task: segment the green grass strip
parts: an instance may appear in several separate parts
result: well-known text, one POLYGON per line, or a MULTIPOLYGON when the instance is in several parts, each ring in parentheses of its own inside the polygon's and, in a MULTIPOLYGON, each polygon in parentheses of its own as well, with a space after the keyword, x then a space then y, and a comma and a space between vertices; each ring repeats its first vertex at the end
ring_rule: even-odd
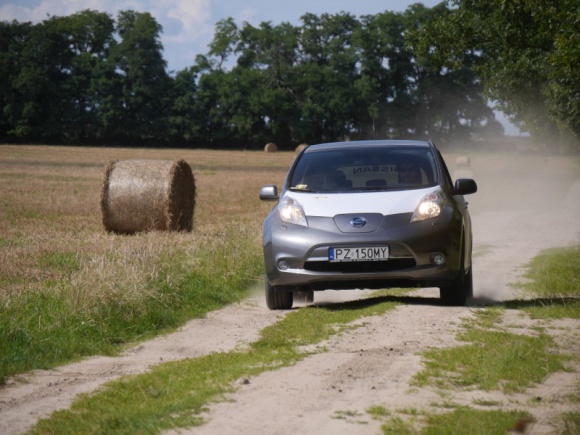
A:
POLYGON ((480 410, 476 410, 465 408, 461 408, 448 413, 429 415, 427 419, 427 427, 420 433, 424 435, 474 435, 505 434, 522 426, 524 429, 530 419, 529 413, 518 411, 480 410))
POLYGON ((381 426, 382 433, 386 435, 413 435, 417 434, 428 435, 473 435, 506 434, 511 431, 524 432, 527 426, 533 422, 529 413, 522 411, 477 410, 461 407, 451 412, 443 413, 416 413, 404 418, 398 415, 374 417, 385 422, 381 426), (416 428, 421 425, 421 430, 416 428))
POLYGON ((464 322, 465 332, 458 335, 458 339, 471 343, 467 345, 440 349, 431 349, 423 352, 425 368, 414 377, 413 384, 422 386, 433 383, 442 388, 459 387, 476 387, 485 391, 500 389, 507 393, 520 392, 534 384, 541 382, 546 376, 552 373, 565 370, 563 363, 571 357, 558 354, 551 351, 558 346, 548 334, 541 332, 534 335, 515 334, 507 331, 489 329, 489 320, 497 316, 498 308, 483 310, 478 312, 480 320, 464 322))
POLYGON ((504 305, 508 308, 521 310, 527 312, 532 319, 561 319, 565 318, 576 319, 580 319, 580 296, 575 298, 561 297, 553 297, 528 300, 523 300, 507 301, 504 305))
POLYGON ((523 289, 539 297, 528 300, 507 301, 506 307, 526 311, 533 319, 558 319, 565 318, 580 319, 580 247, 571 247, 567 248, 557 248, 544 250, 538 256, 534 257, 526 267, 525 278, 531 281, 518 284, 523 289))
POLYGON ((580 433, 580 412, 570 412, 561 414, 560 419, 560 425, 562 429, 561 434, 564 435, 576 435, 580 433))
MULTIPOLYGON (((192 270, 187 258, 177 253, 166 261, 165 269, 160 270, 159 279, 149 282, 143 292, 147 296, 134 300, 102 300, 87 310, 78 309, 66 295, 75 293, 75 286, 66 279, 47 283, 46 292, 26 291, 16 295, 0 306, 0 386, 9 376, 35 369, 46 369, 95 354, 114 355, 120 351, 129 343, 153 337, 161 332, 171 331, 192 318, 199 318, 230 303, 243 299, 263 268, 260 253, 251 251, 249 255, 233 260, 228 257, 220 263, 214 260, 216 253, 208 252, 202 260, 213 265, 200 271, 192 270)), ((43 259, 43 265, 56 264, 63 268, 77 267, 71 255, 52 255, 43 259)))
MULTIPOLYGON (((580 318, 580 248, 551 249, 544 251, 529 263, 525 277, 531 281, 519 286, 540 297, 528 300, 508 301, 505 306, 474 310, 474 319, 465 319, 462 324, 464 331, 457 336, 470 344, 444 349, 432 349, 423 353, 425 368, 414 377, 413 384, 418 386, 435 385, 441 388, 460 388, 489 390, 500 389, 506 393, 519 392, 541 381, 551 373, 565 370, 564 362, 573 358, 555 353, 558 346, 550 336, 538 329, 531 335, 516 334, 497 328, 506 309, 522 310, 539 319, 580 318)), ((516 432, 524 432, 533 421, 528 413, 521 411, 479 410, 462 407, 451 412, 439 414, 424 413, 405 418, 381 407, 373 407, 366 411, 377 419, 386 421, 381 427, 384 434, 480 434, 516 432)), ((554 422, 561 434, 580 434, 580 414, 576 412, 562 413, 554 422)))
POLYGON ((352 326, 347 325, 359 318, 381 314, 399 305, 392 297, 383 297, 321 307, 312 306, 291 312, 283 320, 263 330, 259 340, 251 344, 247 352, 216 353, 197 359, 166 363, 155 367, 150 373, 129 377, 110 383, 105 390, 99 393, 80 397, 69 410, 55 412, 50 418, 39 422, 32 433, 57 433, 61 434, 94 433, 122 434, 145 433, 157 433, 163 430, 203 424, 201 414, 211 402, 222 399, 223 395, 234 390, 235 380, 293 364, 311 354, 299 348, 318 343, 352 326))
POLYGON ((558 296, 563 297, 576 297, 580 298, 580 246, 576 247, 547 249, 541 252, 538 256, 534 257, 526 267, 525 277, 531 280, 531 282, 525 283, 520 286, 536 295, 552 297, 558 296))

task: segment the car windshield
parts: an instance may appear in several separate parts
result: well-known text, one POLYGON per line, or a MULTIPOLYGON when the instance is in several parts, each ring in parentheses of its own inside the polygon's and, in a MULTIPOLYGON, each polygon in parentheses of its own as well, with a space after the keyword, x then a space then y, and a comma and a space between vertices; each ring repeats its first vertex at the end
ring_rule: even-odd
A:
POLYGON ((396 147, 358 146, 352 147, 325 149, 310 149, 302 155, 293 171, 290 181, 290 189, 308 192, 334 192, 396 190, 422 188, 433 185, 437 182, 436 177, 437 171, 434 157, 430 148, 424 147, 396 147))

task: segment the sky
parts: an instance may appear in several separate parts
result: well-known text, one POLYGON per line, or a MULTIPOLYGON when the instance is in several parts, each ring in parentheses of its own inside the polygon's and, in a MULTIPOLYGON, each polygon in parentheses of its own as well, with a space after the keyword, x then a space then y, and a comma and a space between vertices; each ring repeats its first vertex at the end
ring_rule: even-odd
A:
MULTIPOLYGON (((289 22, 294 25, 300 25, 300 17, 306 13, 320 14, 325 13, 334 14, 346 12, 356 16, 371 15, 386 11, 402 12, 414 3, 421 3, 428 7, 433 7, 443 0, 277 0, 89 0, 0 0, 0 21, 41 22, 51 16, 66 16, 88 9, 109 13, 115 20, 119 10, 132 10, 140 12, 149 12, 163 28, 161 39, 168 71, 178 71, 193 65, 196 55, 207 53, 217 21, 231 17, 240 27, 244 21, 256 27, 262 22, 269 21, 274 25, 284 22, 289 22)), ((500 113, 495 113, 498 120, 503 123, 508 134, 518 134, 518 130, 511 126, 500 113)))

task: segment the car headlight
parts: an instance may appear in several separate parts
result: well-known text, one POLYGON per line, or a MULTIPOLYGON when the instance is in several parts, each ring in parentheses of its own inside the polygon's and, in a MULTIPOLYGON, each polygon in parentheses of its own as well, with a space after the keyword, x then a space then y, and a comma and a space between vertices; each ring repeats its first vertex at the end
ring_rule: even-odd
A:
POLYGON ((411 218, 411 222, 423 221, 429 219, 434 218, 440 215, 445 202, 444 198, 442 194, 438 192, 433 192, 423 197, 416 208, 411 218))
POLYGON ((280 215, 281 220, 285 222, 303 226, 308 226, 305 214, 303 209, 299 202, 293 199, 288 197, 284 197, 280 202, 278 206, 278 210, 280 215))

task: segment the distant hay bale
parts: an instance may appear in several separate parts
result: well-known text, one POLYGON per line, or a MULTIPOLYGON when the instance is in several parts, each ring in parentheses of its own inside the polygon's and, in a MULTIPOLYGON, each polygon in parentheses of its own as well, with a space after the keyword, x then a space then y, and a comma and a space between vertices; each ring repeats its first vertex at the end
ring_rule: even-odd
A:
POLYGON ((103 178, 101 197, 102 220, 106 231, 125 234, 154 230, 169 231, 192 231, 195 202, 195 179, 188 163, 183 160, 170 161, 164 160, 128 160, 111 162, 106 168, 103 178))
POLYGON ((305 143, 301 143, 303 144, 298 145, 295 150, 295 154, 297 154, 301 152, 302 150, 308 146, 309 145, 305 143))
POLYGON ((269 143, 265 145, 264 151, 268 153, 273 153, 277 152, 277 147, 275 143, 269 143))
POLYGON ((459 167, 469 167, 470 165, 470 157, 466 156, 458 156, 456 159, 456 166, 459 167))

